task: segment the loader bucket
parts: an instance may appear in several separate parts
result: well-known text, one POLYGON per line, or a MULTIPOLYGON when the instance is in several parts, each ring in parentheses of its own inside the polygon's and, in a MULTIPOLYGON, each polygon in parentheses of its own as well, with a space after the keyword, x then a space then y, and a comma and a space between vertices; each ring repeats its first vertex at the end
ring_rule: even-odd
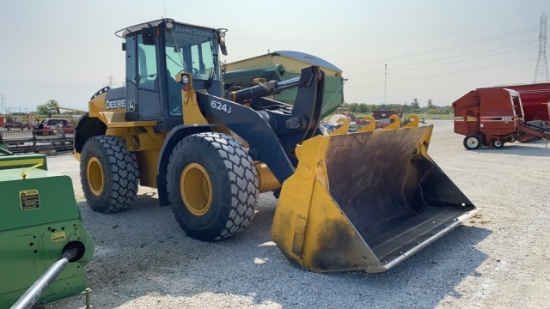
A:
POLYGON ((476 208, 429 156, 427 150, 433 126, 422 126, 397 129, 314 137, 299 145, 296 151, 299 161, 295 173, 284 182, 275 214, 272 229, 272 237, 289 260, 310 271, 320 272, 362 270, 369 272, 381 272, 389 269, 448 232, 475 214, 476 208))

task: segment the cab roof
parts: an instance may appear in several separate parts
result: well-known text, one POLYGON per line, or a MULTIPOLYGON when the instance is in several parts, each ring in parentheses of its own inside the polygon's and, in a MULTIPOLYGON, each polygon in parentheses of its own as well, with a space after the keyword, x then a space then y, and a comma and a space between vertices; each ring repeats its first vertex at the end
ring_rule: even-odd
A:
POLYGON ((149 28, 155 27, 161 24, 170 22, 178 24, 187 26, 200 28, 212 30, 216 31, 218 29, 207 27, 186 23, 176 21, 170 18, 164 18, 157 20, 146 22, 124 28, 115 32, 115 35, 121 38, 125 38, 127 34, 132 33, 139 31, 144 28, 148 27, 149 28))

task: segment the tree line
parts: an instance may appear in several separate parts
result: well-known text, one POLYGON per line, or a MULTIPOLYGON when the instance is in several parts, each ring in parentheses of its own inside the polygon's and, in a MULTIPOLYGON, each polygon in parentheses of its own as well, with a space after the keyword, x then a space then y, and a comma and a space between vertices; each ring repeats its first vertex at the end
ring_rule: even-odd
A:
MULTIPOLYGON (((421 114, 425 113, 430 114, 449 114, 453 112, 452 106, 436 106, 431 99, 427 100, 427 106, 421 108, 417 98, 415 98, 410 102, 406 102, 403 104, 376 104, 354 103, 343 103, 341 107, 348 107, 352 113, 366 114, 370 114, 374 111, 381 110, 398 110, 402 111, 406 114, 413 113, 421 114)), ((56 100, 50 99, 49 101, 37 106, 37 113, 39 114, 51 116, 53 114, 59 113, 59 105, 56 100)), ((70 111, 66 111, 61 114, 77 114, 74 112, 70 111)))
POLYGON ((370 114, 374 111, 381 110, 399 110, 404 112, 405 114, 414 113, 421 114, 419 113, 436 114, 449 114, 453 112, 452 106, 435 106, 430 98, 427 102, 427 106, 423 107, 420 107, 420 104, 417 98, 415 98, 410 102, 406 102, 403 104, 376 104, 354 103, 343 103, 342 107, 348 107, 352 113, 366 114, 370 114))
POLYGON ((53 114, 72 115, 78 115, 83 113, 79 111, 67 108, 61 107, 57 101, 53 99, 51 99, 46 102, 42 104, 37 105, 36 111, 26 112, 18 111, 20 112, 14 111, 7 111, 6 114, 17 116, 18 115, 26 115, 30 114, 45 115, 48 117, 52 117, 53 114), (64 109, 66 111, 60 111, 64 109))

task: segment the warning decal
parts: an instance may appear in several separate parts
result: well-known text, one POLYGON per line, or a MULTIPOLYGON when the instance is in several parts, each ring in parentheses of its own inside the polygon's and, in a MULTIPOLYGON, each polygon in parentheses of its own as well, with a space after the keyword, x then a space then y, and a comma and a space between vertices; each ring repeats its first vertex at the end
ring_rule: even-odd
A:
POLYGON ((34 189, 30 190, 24 190, 19 193, 20 197, 21 209, 24 210, 28 210, 37 209, 40 207, 38 190, 34 189))
POLYGON ((52 233, 51 236, 51 241, 54 242, 61 241, 65 240, 66 237, 65 232, 59 232, 57 233, 52 233))

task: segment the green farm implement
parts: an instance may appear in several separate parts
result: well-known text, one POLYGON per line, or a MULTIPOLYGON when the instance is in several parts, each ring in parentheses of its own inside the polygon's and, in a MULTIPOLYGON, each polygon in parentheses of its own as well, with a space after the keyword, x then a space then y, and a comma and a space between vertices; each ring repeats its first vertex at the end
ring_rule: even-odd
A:
POLYGON ((53 173, 47 170, 46 157, 40 154, 26 155, 12 155, 4 148, 0 147, 0 195, 1 199, 0 236, 0 308, 30 308, 47 304, 71 296, 80 294, 88 288, 83 268, 92 257, 94 249, 93 242, 84 228, 76 201, 70 177, 53 173))

